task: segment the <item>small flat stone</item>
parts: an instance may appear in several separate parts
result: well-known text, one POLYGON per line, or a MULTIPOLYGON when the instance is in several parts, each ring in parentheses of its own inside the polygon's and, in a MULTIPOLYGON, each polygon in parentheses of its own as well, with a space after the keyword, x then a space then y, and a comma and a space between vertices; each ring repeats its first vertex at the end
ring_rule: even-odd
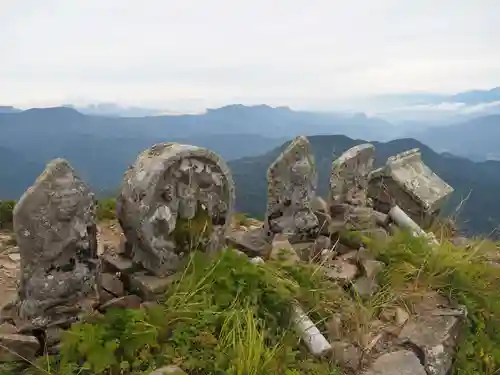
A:
POLYGON ((19 253, 10 253, 8 256, 10 260, 14 261, 15 262, 19 262, 21 258, 19 253))
POLYGON ((100 310, 105 311, 109 309, 116 308, 122 308, 136 309, 140 307, 142 301, 140 297, 135 295, 128 295, 123 297, 115 298, 101 305, 100 310))
POLYGON ((112 273, 117 272, 125 273, 126 274, 133 271, 134 266, 133 261, 122 256, 115 254, 104 254, 101 258, 102 260, 103 272, 108 272, 112 273))
POLYGON ((462 319, 455 316, 447 315, 432 315, 430 316, 421 316, 416 321, 407 323, 399 335, 399 339, 404 342, 409 342, 421 349, 424 354, 424 365, 429 375, 445 375, 450 368, 453 360, 454 347, 456 343, 461 325, 462 319))
POLYGON ((4 362, 30 360, 34 360, 36 354, 40 346, 39 341, 33 336, 14 334, 0 334, 0 362, 4 362))
POLYGON ((360 262, 364 275, 365 276, 370 279, 375 279, 377 276, 383 269, 385 265, 382 262, 374 260, 361 260, 360 262))
POLYGON ((387 225, 388 221, 388 215, 379 211, 374 210, 373 213, 375 217, 376 223, 381 226, 383 226, 387 225))
POLYGON ((99 292, 99 304, 105 304, 105 303, 110 301, 115 298, 117 297, 103 289, 100 289, 99 292))
POLYGON ((356 294, 360 296, 362 298, 368 298, 372 296, 377 290, 378 289, 378 285, 375 280, 367 278, 366 276, 363 276, 359 278, 353 283, 353 288, 356 294))
POLYGON ((352 281, 356 276, 358 272, 358 268, 354 265, 340 260, 335 260, 328 265, 328 267, 323 267, 326 277, 332 280, 340 282, 346 284, 352 281))
POLYGON ((346 342, 339 341, 335 341, 331 343, 332 349, 332 357, 335 363, 337 363, 341 367, 353 371, 357 371, 360 366, 362 355, 361 350, 357 347, 350 343, 346 342))
POLYGON ((395 326, 401 327, 408 321, 410 316, 409 316, 408 312, 400 307, 389 307, 382 311, 380 315, 380 318, 386 322, 393 323, 397 325, 395 326))
POLYGON ((269 253, 271 249, 271 244, 268 242, 263 230, 260 228, 256 230, 244 231, 233 231, 228 235, 226 239, 229 245, 234 247, 237 249, 242 251, 246 254, 251 257, 257 256, 266 257, 269 253))
POLYGON ((314 257, 318 257, 324 249, 325 250, 332 250, 332 245, 331 240, 330 238, 326 236, 321 235, 315 240, 313 248, 313 253, 314 257))
POLYGON ((399 326, 403 326, 408 321, 410 317, 407 311, 399 307, 396 307, 395 312, 395 323, 399 326))
POLYGON ((148 375, 187 375, 187 373, 183 371, 180 367, 174 365, 170 365, 155 370, 148 375))
POLYGON ((166 292, 166 291, 172 284, 175 280, 175 277, 172 276, 160 277, 149 275, 144 272, 140 272, 131 274, 129 279, 130 287, 131 291, 136 293, 142 298, 147 301, 156 300, 158 296, 166 292))
POLYGON ((18 329, 12 324, 6 322, 1 324, 0 325, 0 334, 16 334, 18 333, 18 329))
POLYGON ((417 357, 413 352, 406 350, 401 350, 394 352, 385 354, 376 359, 368 370, 363 373, 363 375, 427 375, 424 368, 417 357))
POLYGON ((101 286, 102 288, 116 297, 121 297, 123 296, 125 292, 124 290, 124 286, 120 279, 115 275, 117 274, 102 273, 101 276, 101 286))

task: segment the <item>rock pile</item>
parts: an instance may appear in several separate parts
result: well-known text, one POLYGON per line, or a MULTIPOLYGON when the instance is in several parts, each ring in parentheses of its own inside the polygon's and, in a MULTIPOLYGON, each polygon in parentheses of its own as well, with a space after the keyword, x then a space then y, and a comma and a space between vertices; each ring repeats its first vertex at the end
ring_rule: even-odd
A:
MULTIPOLYGON (((173 273, 184 266, 188 252, 194 248, 209 252, 217 251, 229 245, 255 260, 280 259, 292 265, 297 262, 315 262, 326 277, 349 289, 358 298, 369 298, 378 288, 376 276, 385 266, 366 249, 366 238, 387 238, 395 227, 389 208, 395 205, 417 207, 429 217, 434 217, 443 201, 453 191, 415 157, 399 156, 388 162, 387 172, 373 171, 374 146, 367 144, 354 147, 332 162, 329 195, 326 200, 316 195, 317 173, 311 147, 306 137, 297 137, 269 168, 267 209, 264 222, 249 221, 246 226, 230 227, 233 219, 234 185, 230 171, 223 160, 211 151, 198 147, 173 143, 158 144, 141 153, 134 164, 126 171, 118 200, 117 215, 125 236, 118 247, 106 247, 98 258, 94 196, 65 160, 54 160, 21 199, 14 212, 14 226, 21 256, 21 274, 17 300, 2 310, 0 332, 0 361, 19 359, 16 352, 28 359, 46 352, 56 352, 61 332, 83 316, 112 308, 140 308, 158 299, 171 285, 173 273), (391 189, 415 189, 385 207, 375 187, 389 178, 393 179, 384 188, 384 197, 391 196, 391 189), (438 192, 439 199, 429 199, 430 191, 438 192), (415 187, 423 181, 427 184, 426 189, 415 187)), ((449 368, 463 311, 440 307, 436 302, 414 319, 403 309, 388 310, 372 324, 377 328, 360 342, 340 335, 343 316, 332 316, 321 343, 345 371, 368 374, 416 374, 445 375, 449 368)), ((307 318, 298 307, 297 320, 306 342, 317 329, 303 325, 307 318)), ((411 218, 423 226, 416 212, 411 218)))

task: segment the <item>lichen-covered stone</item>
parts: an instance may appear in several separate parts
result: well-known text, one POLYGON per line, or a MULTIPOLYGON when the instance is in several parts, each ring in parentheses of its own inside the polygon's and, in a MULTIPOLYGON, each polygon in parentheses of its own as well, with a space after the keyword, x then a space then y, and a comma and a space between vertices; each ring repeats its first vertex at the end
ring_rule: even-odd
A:
POLYGON ((291 243, 314 237, 319 233, 319 222, 311 207, 311 202, 315 196, 318 178, 313 154, 309 142, 306 137, 301 136, 294 139, 277 159, 270 166, 267 174, 268 184, 267 207, 264 228, 271 239, 277 233, 284 233, 289 235, 291 243))
POLYGON ((453 314, 448 315, 446 310, 437 310, 428 315, 424 315, 414 322, 410 322, 404 327, 399 336, 400 340, 404 342, 408 342, 418 347, 424 355, 424 367, 429 375, 446 375, 451 366, 460 329, 463 317, 459 311, 455 317, 453 314))
POLYGON ((339 341, 334 341, 331 343, 332 349, 332 357, 333 361, 341 367, 348 370, 355 371, 359 369, 361 363, 362 357, 362 351, 357 347, 351 343, 347 342, 339 341))
POLYGON ((19 291, 19 317, 36 327, 44 326, 53 320, 63 319, 65 307, 81 306, 83 310, 89 309, 90 301, 98 299, 97 280, 99 265, 97 254, 97 246, 94 196, 88 187, 76 174, 68 162, 62 159, 56 159, 49 163, 43 173, 39 176, 34 185, 24 193, 14 210, 14 228, 21 254, 21 277, 19 291))
POLYGON ((159 277, 147 274, 143 272, 138 272, 133 274, 129 278, 130 290, 139 295, 143 300, 148 301, 152 301, 157 299, 161 294, 165 293, 175 280, 175 276, 159 277))
POLYGON ((402 350, 385 354, 384 354, 375 360, 370 369, 364 372, 363 375, 427 375, 417 356, 413 352, 406 350, 402 350))
POLYGON ((32 361, 35 359, 35 355, 40 347, 39 341, 33 336, 14 334, 0 334, 0 362, 23 361, 27 360, 32 361))
POLYGON ((100 281, 101 288, 110 293, 115 297, 121 297, 125 294, 123 282, 115 275, 117 274, 102 273, 100 281))
POLYGON ((332 164, 330 180, 330 190, 329 203, 331 207, 345 203, 356 206, 367 206, 368 176, 373 167, 375 147, 370 144, 361 144, 353 147, 345 152, 337 159, 332 164))
POLYGON ((222 248, 227 230, 231 222, 234 199, 234 185, 231 174, 225 162, 212 151, 199 147, 174 143, 157 144, 141 153, 134 164, 125 173, 117 206, 118 217, 127 239, 131 243, 133 259, 158 276, 164 276, 177 270, 186 258, 187 253, 194 249, 211 251, 222 248))
POLYGON ((322 268, 324 272, 326 277, 331 280, 336 281, 342 284, 347 284, 354 280, 357 274, 358 274, 358 270, 357 266, 347 262, 340 260, 335 260, 329 264, 328 267, 324 267, 322 268))

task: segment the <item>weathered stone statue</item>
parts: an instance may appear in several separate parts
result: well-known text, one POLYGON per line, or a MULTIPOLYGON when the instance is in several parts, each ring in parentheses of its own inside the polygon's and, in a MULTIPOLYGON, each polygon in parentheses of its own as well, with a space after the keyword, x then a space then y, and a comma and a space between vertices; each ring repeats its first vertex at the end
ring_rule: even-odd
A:
MULTIPOLYGON (((340 157, 333 161, 330 178, 330 192, 328 202, 330 214, 332 215, 332 225, 337 226, 339 230, 344 227, 356 230, 366 229, 375 226, 375 217, 372 209, 368 207, 368 175, 372 171, 374 160, 374 146, 370 144, 362 144, 353 147, 343 153, 340 157)), ((331 231, 336 231, 332 226, 331 231)))
POLYGON ((62 159, 56 159, 49 163, 43 173, 39 176, 34 185, 26 191, 14 209, 13 222, 21 257, 21 276, 19 292, 19 317, 24 321, 36 327, 42 327, 54 321, 77 316, 79 311, 90 309, 91 302, 97 300, 97 283, 98 267, 94 196, 88 187, 76 174, 68 162, 62 159))
POLYGON ((188 252, 195 249, 206 250, 219 250, 223 245, 227 228, 229 227, 234 203, 234 185, 231 174, 225 162, 212 151, 199 147, 174 143, 160 143, 142 152, 133 166, 126 171, 117 205, 117 212, 119 220, 131 249, 133 259, 157 276, 165 276, 179 268, 188 252))
POLYGON ((451 186, 444 181, 436 174, 422 161, 419 149, 411 149, 388 158, 385 166, 370 173, 369 180, 369 195, 373 199, 376 209, 383 212, 388 212, 397 203, 414 221, 424 228, 428 228, 439 214, 441 209, 454 190, 451 186))
POLYGON ((277 233, 285 233, 289 235, 291 241, 299 241, 303 239, 316 237, 319 230, 319 222, 311 207, 311 202, 315 195, 317 187, 317 175, 314 158, 309 142, 305 136, 299 136, 293 140, 285 150, 268 169, 268 185, 267 208, 264 228, 268 236, 272 236, 277 233))
POLYGON ((331 205, 346 203, 355 206, 367 206, 368 175, 372 171, 374 160, 375 147, 370 144, 361 144, 353 147, 346 151, 337 159, 333 161, 332 166, 330 180, 330 195, 329 199, 331 205))

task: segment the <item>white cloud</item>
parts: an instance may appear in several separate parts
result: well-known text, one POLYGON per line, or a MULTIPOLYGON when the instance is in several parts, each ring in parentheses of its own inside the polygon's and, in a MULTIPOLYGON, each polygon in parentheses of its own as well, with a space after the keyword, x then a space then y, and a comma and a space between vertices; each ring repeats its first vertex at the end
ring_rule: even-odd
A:
POLYGON ((394 0, 353 0, 349 2, 333 0, 71 0, 0 0, 0 104, 28 104, 46 102, 66 102, 75 100, 116 101, 124 103, 165 105, 184 100, 193 100, 213 106, 237 100, 251 103, 290 104, 303 107, 327 106, 339 99, 383 93, 413 91, 453 92, 470 88, 488 88, 500 84, 500 25, 498 18, 500 3, 496 0, 423 0, 414 2, 394 0))

